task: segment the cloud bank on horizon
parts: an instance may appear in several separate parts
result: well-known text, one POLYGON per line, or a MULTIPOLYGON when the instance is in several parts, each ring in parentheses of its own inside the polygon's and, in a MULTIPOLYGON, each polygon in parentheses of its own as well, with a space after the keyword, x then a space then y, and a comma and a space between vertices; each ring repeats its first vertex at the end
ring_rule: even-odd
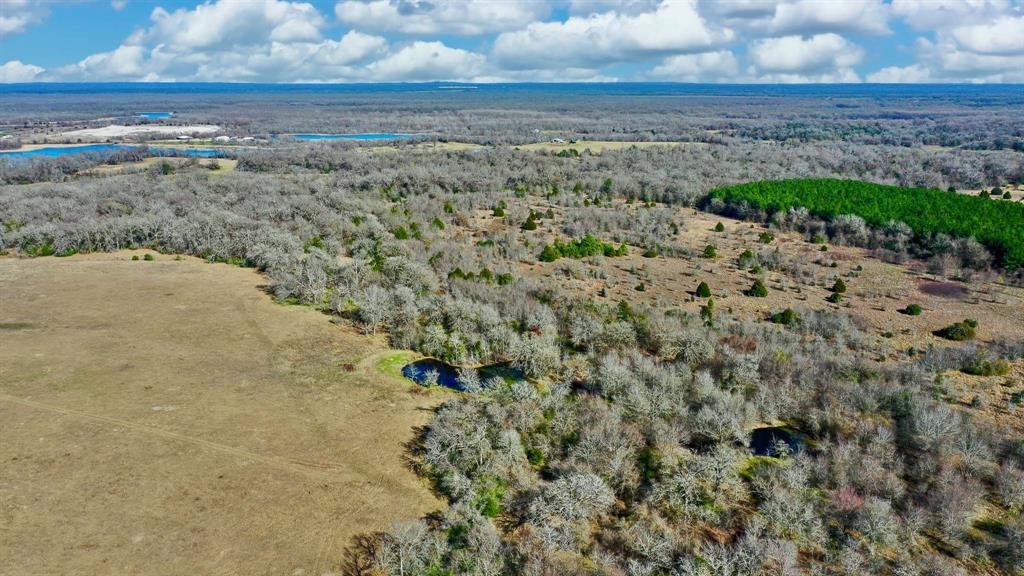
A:
POLYGON ((168 0, 166 5, 119 0, 67 4, 51 0, 0 0, 0 82, 101 81, 337 82, 446 81, 488 82, 543 81, 638 81, 807 83, 1024 82, 1024 0, 349 0, 310 2, 283 0, 168 0), (59 57, 46 50, 64 50, 54 21, 62 10, 90 10, 101 24, 104 13, 125 16, 133 9, 145 9, 129 34, 111 38, 105 46, 99 33, 89 52, 56 64, 39 64, 59 57), (24 42, 49 37, 52 43, 24 42))

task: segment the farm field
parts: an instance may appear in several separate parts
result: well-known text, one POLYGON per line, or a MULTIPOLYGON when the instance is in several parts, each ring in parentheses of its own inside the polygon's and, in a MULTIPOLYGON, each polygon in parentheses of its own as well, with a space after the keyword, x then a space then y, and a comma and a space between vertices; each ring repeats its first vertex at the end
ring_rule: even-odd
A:
POLYGON ((378 371, 373 362, 359 362, 383 350, 382 341, 359 335, 309 308, 276 304, 260 288, 266 280, 252 270, 157 254, 155 261, 130 260, 139 251, 40 259, 0 258, 0 421, 4 433, 0 448, 0 574, 323 574, 337 570, 352 535, 389 526, 392 521, 417 518, 441 505, 404 463, 404 444, 428 418, 434 398, 410 394, 407 383, 378 371))

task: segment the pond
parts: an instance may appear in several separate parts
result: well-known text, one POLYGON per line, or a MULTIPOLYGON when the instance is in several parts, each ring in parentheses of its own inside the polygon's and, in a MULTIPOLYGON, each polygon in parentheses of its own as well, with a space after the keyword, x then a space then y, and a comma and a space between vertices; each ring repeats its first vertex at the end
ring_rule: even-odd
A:
MULTIPOLYGON (((465 383, 459 377, 460 367, 451 365, 433 358, 425 358, 406 365, 402 368, 402 375, 417 383, 426 385, 435 384, 459 391, 466 391, 465 383)), ((523 380, 524 376, 521 372, 513 368, 507 363, 501 363, 487 366, 476 369, 481 384, 491 378, 497 377, 507 381, 523 380)))
POLYGON ((805 437, 802 433, 787 427, 776 426, 756 428, 751 431, 750 450, 755 455, 776 457, 781 455, 779 449, 779 442, 784 443, 791 454, 802 450, 805 444, 805 437))
POLYGON ((165 119, 173 117, 174 113, 172 112, 142 112, 138 114, 139 117, 149 119, 165 119))
MULTIPOLYGON (((91 144, 79 146, 56 146, 25 150, 0 151, 0 158, 57 157, 74 154, 111 152, 135 149, 139 147, 120 144, 91 144)), ((220 157, 224 155, 223 151, 210 148, 184 148, 148 147, 149 153, 156 156, 168 156, 177 155, 207 158, 220 157)))
POLYGON ((385 140, 411 138, 417 134, 391 133, 361 133, 359 134, 290 134, 293 138, 310 141, 329 140, 385 140))

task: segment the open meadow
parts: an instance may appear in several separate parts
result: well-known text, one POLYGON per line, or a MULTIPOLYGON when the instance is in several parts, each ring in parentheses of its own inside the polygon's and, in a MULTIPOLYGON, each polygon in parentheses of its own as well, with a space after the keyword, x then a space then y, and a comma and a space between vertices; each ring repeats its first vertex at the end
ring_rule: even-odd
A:
POLYGON ((407 465, 404 445, 427 420, 435 399, 409 393, 409 384, 360 361, 384 350, 380 339, 362 336, 309 308, 277 304, 261 289, 267 281, 253 270, 158 254, 153 262, 140 258, 150 251, 124 251, 107 254, 26 260, 0 257, 0 494, 0 574, 15 576, 55 574, 325 574, 339 570, 351 536, 421 516, 441 506, 407 465))

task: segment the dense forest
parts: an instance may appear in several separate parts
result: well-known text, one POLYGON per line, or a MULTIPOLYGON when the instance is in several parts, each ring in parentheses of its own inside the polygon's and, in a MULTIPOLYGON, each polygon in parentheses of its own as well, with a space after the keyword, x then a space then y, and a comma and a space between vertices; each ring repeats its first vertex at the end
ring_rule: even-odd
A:
POLYGON ((596 140, 723 142, 841 142, 874 146, 1024 151, 1024 123, 1019 112, 1024 99, 1016 86, 871 86, 841 85, 808 87, 794 86, 731 86, 621 83, 552 85, 536 84, 462 85, 458 84, 257 86, 222 84, 183 85, 170 91, 166 85, 128 84, 100 85, 53 85, 47 90, 0 87, 5 106, 0 111, 0 130, 34 128, 56 134, 66 124, 125 122, 145 122, 135 117, 140 110, 175 111, 174 124, 207 123, 222 125, 228 134, 256 136, 300 132, 348 133, 359 132, 422 133, 433 139, 492 144, 523 144, 558 136, 596 140))
MULTIPOLYGON (((862 218, 872 227, 880 227, 895 222, 901 222, 909 226, 915 234, 929 238, 941 233, 960 237, 973 237, 991 249, 1005 267, 1012 271, 1024 265, 1024 205, 1012 202, 990 201, 989 190, 984 191, 984 196, 968 196, 947 190, 894 187, 858 181, 827 179, 804 179, 750 183, 720 188, 710 191, 710 202, 717 200, 732 205, 746 204, 774 215, 795 208, 805 208, 815 215, 831 218, 841 215, 854 215, 862 218)), ((747 211, 742 206, 737 211, 747 211)))

